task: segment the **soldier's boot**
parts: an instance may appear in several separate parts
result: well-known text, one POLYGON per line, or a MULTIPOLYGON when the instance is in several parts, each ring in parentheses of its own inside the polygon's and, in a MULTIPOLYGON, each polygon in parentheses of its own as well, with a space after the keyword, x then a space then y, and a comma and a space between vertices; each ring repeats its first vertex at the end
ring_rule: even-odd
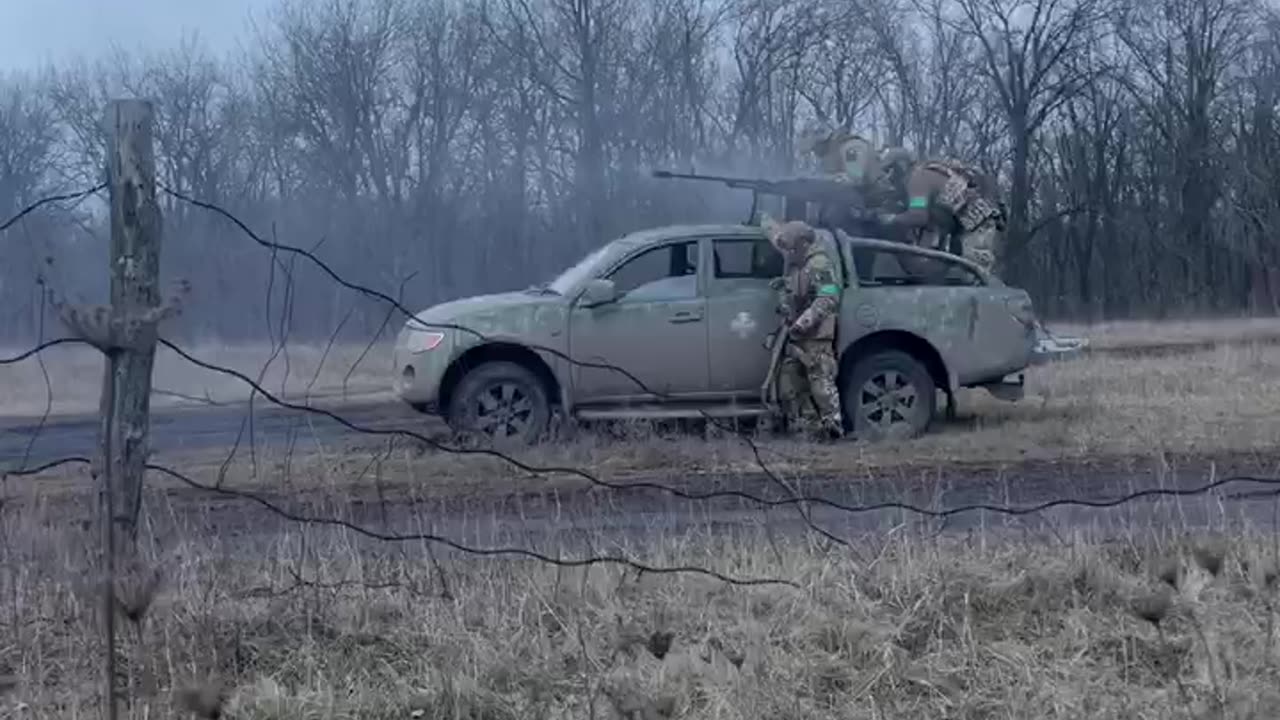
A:
POLYGON ((822 418, 819 427, 819 437, 824 440, 829 441, 834 441, 842 439, 845 435, 843 424, 838 416, 828 416, 822 418))
POLYGON ((844 437, 844 428, 838 411, 834 408, 824 408, 817 396, 811 396, 810 401, 807 405, 812 412, 813 421, 809 426, 810 435, 820 441, 836 440, 844 437))
POLYGON ((800 405, 795 398, 782 397, 779 402, 778 409, 770 418, 769 426, 771 434, 775 436, 784 436, 792 434, 800 425, 801 418, 800 405))
MULTIPOLYGON (((825 373, 816 373, 811 383, 813 390, 811 396, 817 422, 817 431, 820 438, 826 440, 836 440, 844 437, 844 428, 841 418, 838 392, 834 380, 834 368, 828 366, 825 373)), ((834 365, 834 360, 829 358, 828 365, 834 365)))
POLYGON ((767 415, 762 418, 760 426, 765 434, 773 436, 780 436, 788 434, 789 430, 789 425, 787 415, 783 412, 777 411, 767 415))

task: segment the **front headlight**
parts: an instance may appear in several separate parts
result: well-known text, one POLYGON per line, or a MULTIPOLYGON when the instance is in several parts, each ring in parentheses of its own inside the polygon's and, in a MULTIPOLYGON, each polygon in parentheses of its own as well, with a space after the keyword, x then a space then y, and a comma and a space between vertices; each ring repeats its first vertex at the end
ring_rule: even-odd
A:
POLYGON ((433 350, 440 345, 446 335, 442 332, 422 329, 409 328, 406 330, 405 349, 411 354, 418 354, 433 350))

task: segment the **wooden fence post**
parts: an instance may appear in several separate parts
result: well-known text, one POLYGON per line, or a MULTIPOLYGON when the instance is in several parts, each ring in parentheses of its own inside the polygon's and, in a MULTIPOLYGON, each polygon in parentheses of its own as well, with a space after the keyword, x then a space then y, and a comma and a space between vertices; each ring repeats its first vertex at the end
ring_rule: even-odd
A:
POLYGON ((116 461, 112 463, 114 510, 127 548, 135 542, 145 466, 149 451, 148 443, 151 384, 156 348, 154 323, 145 322, 160 306, 159 264, 162 228, 156 189, 152 131, 153 115, 151 102, 133 99, 112 101, 105 116, 109 133, 108 168, 111 231, 110 252, 110 302, 115 315, 126 325, 142 330, 128 342, 120 342, 114 358, 109 358, 105 382, 113 383, 115 392, 103 394, 103 413, 112 416, 116 461), (148 323, 152 328, 138 327, 148 323))
POLYGON ((110 304, 103 306, 70 306, 49 289, 52 306, 72 333, 104 354, 105 363, 97 450, 91 468, 99 490, 99 511, 105 684, 104 715, 109 720, 118 718, 115 626, 117 573, 123 563, 131 573, 142 569, 137 563, 136 544, 144 475, 149 454, 150 394, 159 323, 180 312, 182 296, 189 290, 187 283, 179 281, 176 295, 161 302, 159 284, 159 257, 162 222, 156 195, 155 163, 152 146, 152 104, 146 100, 113 100, 106 111, 105 126, 108 141, 107 168, 110 203, 110 304))
POLYGON ((101 538, 104 689, 103 716, 110 720, 120 717, 116 647, 117 574, 122 564, 136 570, 136 543, 144 474, 149 452, 149 422, 152 373, 160 321, 177 310, 177 302, 161 304, 159 285, 159 253, 161 241, 161 216, 156 197, 155 166, 152 144, 152 103, 132 99, 112 101, 107 109, 104 128, 108 141, 107 168, 110 203, 110 302, 107 306, 73 307, 54 297, 53 305, 70 331, 103 353, 105 360, 98 443, 92 470, 99 489, 98 514, 101 538))
POLYGON ((149 452, 150 398, 160 304, 159 267, 162 221, 156 194, 152 104, 142 99, 113 100, 107 109, 105 120, 108 137, 107 171, 110 202, 110 294, 111 340, 105 350, 104 388, 101 398, 100 458, 101 510, 104 582, 104 617, 106 718, 116 720, 118 713, 115 625, 117 564, 136 562, 136 544, 145 468, 149 452))

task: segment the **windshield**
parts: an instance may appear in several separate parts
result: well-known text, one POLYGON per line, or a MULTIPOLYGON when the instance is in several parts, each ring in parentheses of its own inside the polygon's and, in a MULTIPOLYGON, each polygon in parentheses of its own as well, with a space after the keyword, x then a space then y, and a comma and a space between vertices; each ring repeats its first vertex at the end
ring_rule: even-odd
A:
POLYGON ((605 253, 609 246, 605 245, 595 250, 577 263, 564 271, 546 286, 561 296, 567 294, 570 290, 581 282, 591 273, 600 257, 605 253))

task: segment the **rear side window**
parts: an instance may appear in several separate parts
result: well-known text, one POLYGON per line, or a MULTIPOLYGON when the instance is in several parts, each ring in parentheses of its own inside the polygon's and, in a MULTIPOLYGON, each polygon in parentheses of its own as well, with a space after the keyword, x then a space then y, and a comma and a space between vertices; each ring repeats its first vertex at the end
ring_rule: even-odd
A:
POLYGON ((765 238, 727 238, 713 240, 713 277, 720 279, 731 279, 752 278, 769 280, 780 276, 783 271, 783 260, 781 255, 765 238))
POLYGON ((958 262, 916 254, 906 251, 894 251, 876 248, 856 248, 853 253, 859 284, 863 286, 980 286, 984 284, 980 276, 958 262))

